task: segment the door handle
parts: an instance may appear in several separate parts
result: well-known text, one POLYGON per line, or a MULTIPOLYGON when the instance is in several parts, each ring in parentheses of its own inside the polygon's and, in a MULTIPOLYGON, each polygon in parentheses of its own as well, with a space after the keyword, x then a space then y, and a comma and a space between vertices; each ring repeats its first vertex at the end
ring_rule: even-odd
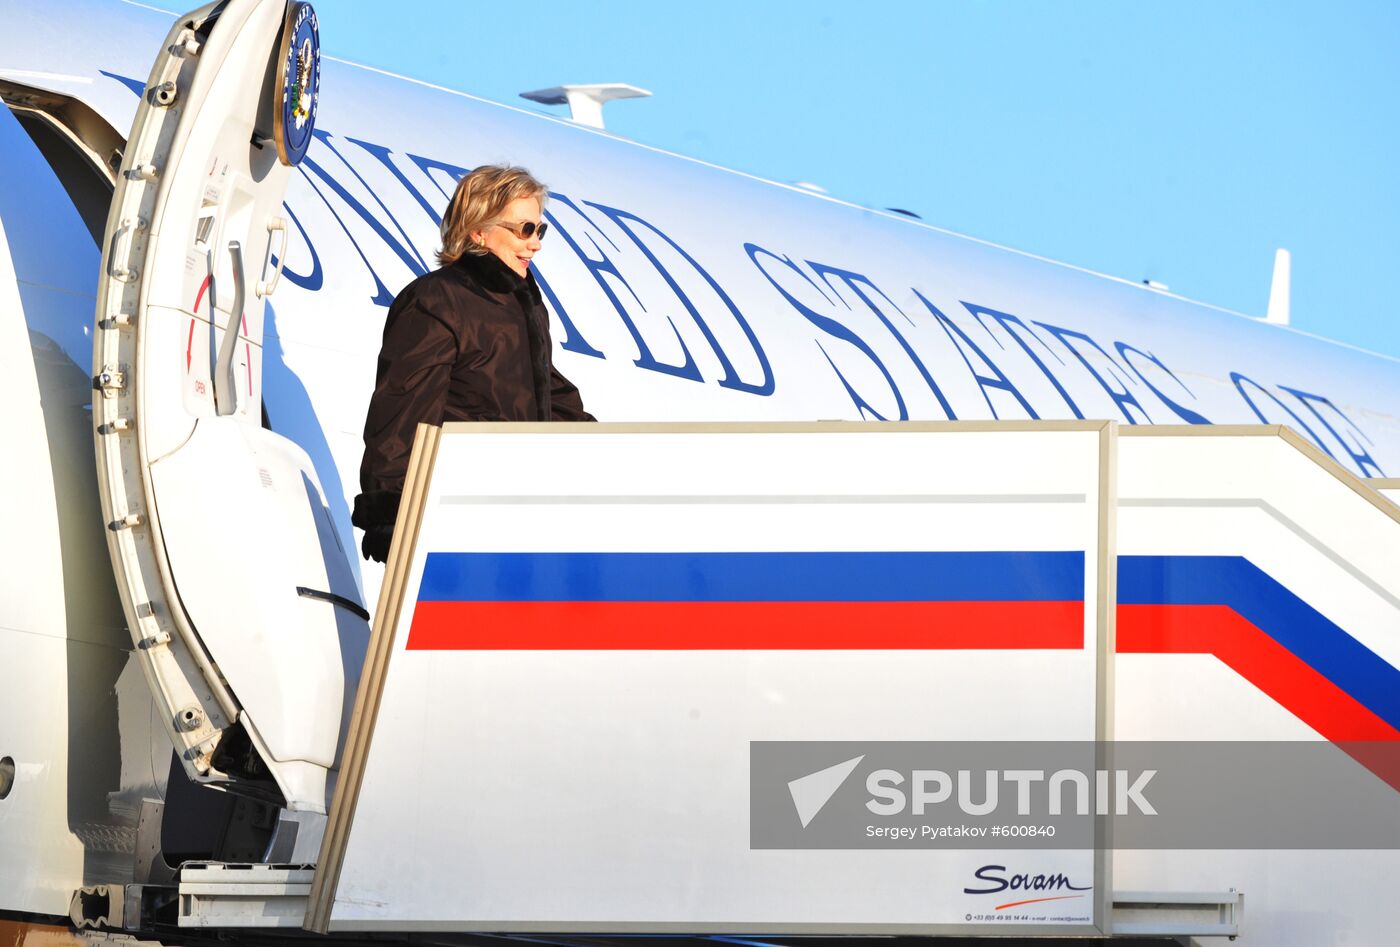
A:
POLYGON ((143 218, 124 218, 112 238, 109 262, 109 276, 121 282, 132 283, 140 276, 140 268, 136 264, 127 262, 127 258, 130 254, 135 235, 145 231, 148 222, 143 218))
POLYGON ((274 234, 280 232, 282 238, 276 258, 275 268, 271 281, 266 281, 260 278, 255 288, 256 295, 260 298, 272 295, 279 284, 285 262, 289 239, 286 219, 275 215, 266 223, 269 234, 266 253, 261 270, 261 276, 265 277, 270 266, 272 266, 274 234))
MULTIPOLYGON (((233 372, 233 360, 240 328, 245 298, 245 282, 241 244, 237 241, 230 241, 228 247, 231 259, 234 288, 234 301, 217 358, 214 380, 215 389, 216 415, 224 416, 233 414, 237 407, 236 384, 233 372)), ((211 308, 211 317, 218 311, 211 308)))

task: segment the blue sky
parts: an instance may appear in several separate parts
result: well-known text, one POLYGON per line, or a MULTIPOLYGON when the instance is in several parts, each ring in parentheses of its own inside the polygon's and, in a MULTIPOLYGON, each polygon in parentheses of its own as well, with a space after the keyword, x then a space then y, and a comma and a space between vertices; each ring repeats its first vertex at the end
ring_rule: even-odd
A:
POLYGON ((628 82, 652 90, 652 99, 613 103, 605 111, 609 130, 630 138, 781 181, 811 181, 840 197, 871 206, 911 208, 932 224, 1125 278, 1151 278, 1190 298, 1253 314, 1265 310, 1275 247, 1293 251, 1292 323, 1301 329, 1400 357, 1400 312, 1391 283, 1400 268, 1400 2, 1199 2, 1073 2, 749 0, 485 3, 462 0, 323 0, 319 4, 324 52, 504 102, 561 113, 517 98, 520 91, 573 82, 628 82))

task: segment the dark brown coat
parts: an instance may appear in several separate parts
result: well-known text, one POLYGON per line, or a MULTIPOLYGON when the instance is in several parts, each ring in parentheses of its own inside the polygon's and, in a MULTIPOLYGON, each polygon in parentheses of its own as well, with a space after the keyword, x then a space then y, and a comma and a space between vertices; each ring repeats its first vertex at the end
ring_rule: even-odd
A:
POLYGON ((386 320, 376 379, 364 430, 365 451, 360 474, 362 493, 356 500, 353 523, 364 529, 392 527, 417 424, 453 421, 593 421, 584 409, 578 389, 552 367, 548 313, 532 273, 522 279, 494 254, 480 256, 470 255, 412 281, 394 300, 386 320))

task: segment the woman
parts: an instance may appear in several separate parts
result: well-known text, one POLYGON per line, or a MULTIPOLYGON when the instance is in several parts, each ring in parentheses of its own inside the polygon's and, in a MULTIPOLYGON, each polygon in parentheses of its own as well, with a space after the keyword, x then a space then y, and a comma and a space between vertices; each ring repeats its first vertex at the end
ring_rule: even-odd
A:
POLYGON ((548 313, 529 268, 548 226, 540 220, 548 189, 522 168, 484 165, 461 179, 441 224, 440 268, 413 281, 398 295, 389 310, 364 432, 365 450, 360 476, 362 493, 356 498, 352 522, 365 531, 362 549, 366 558, 385 562, 417 424, 451 421, 591 421, 576 387, 552 367, 548 313))

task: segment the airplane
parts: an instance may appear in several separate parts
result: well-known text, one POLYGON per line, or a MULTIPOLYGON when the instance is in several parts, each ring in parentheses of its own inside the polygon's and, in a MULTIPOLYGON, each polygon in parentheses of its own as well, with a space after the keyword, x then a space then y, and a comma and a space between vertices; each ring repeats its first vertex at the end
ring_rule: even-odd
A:
MULTIPOLYGON (((180 17, 133 0, 72 0, 55 9, 6 0, 0 42, 0 155, 7 183, 0 191, 3 396, 11 410, 7 478, 16 507, 0 573, 0 626, 10 678, 0 700, 0 911, 11 918, 66 919, 83 887, 167 884, 182 861, 314 862, 383 569, 362 561, 350 516, 384 315, 397 290, 431 268, 442 211, 458 178, 482 163, 523 164, 550 185, 550 236, 533 267, 551 313, 556 362, 601 421, 819 421, 1110 419, 1124 426, 1284 424, 1354 477, 1381 481, 1400 473, 1400 361, 1148 287, 942 230, 928 223, 642 146, 596 128, 330 58, 318 61, 327 95, 301 110, 315 121, 272 134, 273 42, 315 16, 306 4, 230 0, 180 17), (283 160, 297 133, 305 152, 283 160)), ((1288 907, 1318 890, 1302 866, 1333 866, 1325 909, 1347 918, 1349 943, 1382 943, 1395 919, 1371 903, 1376 888, 1340 879, 1394 869, 1391 853, 1264 853, 1245 858, 1259 943, 1289 943, 1288 907)), ((316 51, 297 42, 278 53, 305 71, 316 51)))

